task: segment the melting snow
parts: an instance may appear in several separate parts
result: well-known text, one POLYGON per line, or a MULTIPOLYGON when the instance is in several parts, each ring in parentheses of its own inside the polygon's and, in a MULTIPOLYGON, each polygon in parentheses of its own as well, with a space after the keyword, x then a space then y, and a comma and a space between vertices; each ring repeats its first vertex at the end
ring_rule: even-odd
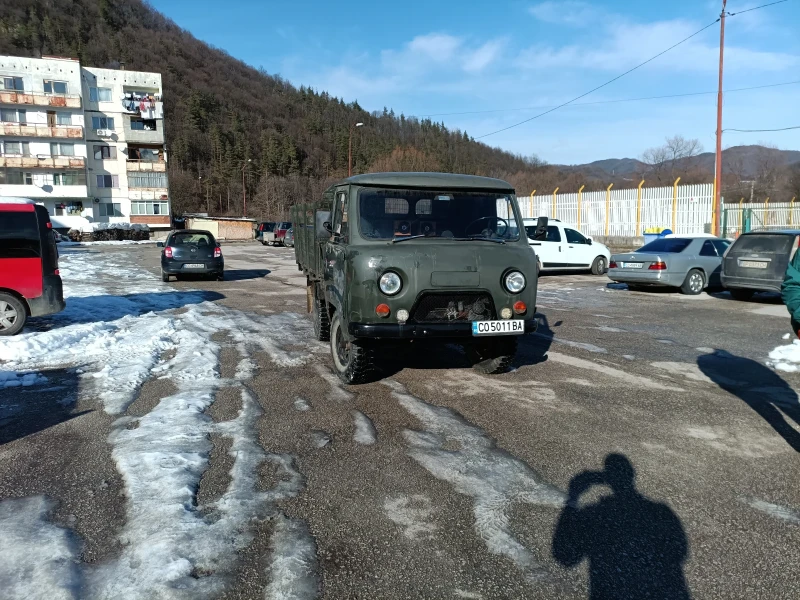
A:
POLYGON ((268 570, 270 582, 264 593, 265 600, 311 600, 320 597, 320 581, 317 575, 318 569, 316 554, 316 546, 307 526, 304 522, 279 516, 276 521, 272 542, 273 555, 268 570))
POLYGON ((796 372, 800 370, 800 340, 794 340, 791 344, 777 347, 769 354, 769 358, 767 364, 777 370, 785 372, 796 372))
POLYGON ((293 406, 296 410, 301 411, 308 411, 312 408, 305 399, 299 397, 294 400, 293 406))
POLYGON ((754 500, 746 500, 746 503, 752 507, 769 515, 794 524, 800 524, 800 512, 786 507, 770 503, 765 501, 752 499, 754 500))
POLYGON ((430 498, 422 494, 416 494, 409 497, 402 496, 393 498, 387 498, 384 502, 384 512, 391 521, 403 528, 403 534, 408 538, 413 540, 432 537, 437 528, 435 524, 429 521, 434 511, 430 498))
POLYGON ((541 576, 545 572, 532 553, 514 537, 509 524, 508 510, 513 503, 520 502, 555 507, 563 506, 565 495, 555 487, 547 483, 525 463, 496 447, 495 442, 476 426, 470 424, 452 410, 431 405, 408 393, 402 385, 393 381, 385 382, 402 406, 418 419, 426 429, 422 432, 405 430, 404 435, 410 447, 409 455, 437 478, 449 482, 457 492, 473 498, 476 531, 486 544, 490 552, 508 557, 529 577, 541 576), (456 442, 461 449, 455 450, 445 448, 446 442, 456 442))
POLYGON ((376 430, 371 420, 360 411, 354 410, 352 413, 354 419, 355 429, 353 438, 358 444, 369 445, 376 443, 376 430))

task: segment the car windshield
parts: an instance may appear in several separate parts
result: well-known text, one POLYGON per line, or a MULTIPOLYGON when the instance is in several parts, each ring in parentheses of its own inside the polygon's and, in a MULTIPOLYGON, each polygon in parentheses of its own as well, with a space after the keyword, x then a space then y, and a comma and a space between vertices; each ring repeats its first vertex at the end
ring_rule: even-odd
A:
POLYGON ((209 246, 214 245, 213 239, 208 233, 192 232, 186 232, 184 233, 178 233, 174 234, 170 244, 172 246, 184 246, 188 245, 205 246, 209 246))
POLYGON ((648 253, 680 253, 688 247, 693 240, 690 238, 660 238, 649 243, 637 250, 635 252, 648 253))
POLYGON ((494 192, 443 191, 364 188, 359 193, 360 231, 364 237, 372 239, 406 239, 414 237, 462 239, 486 239, 499 241, 519 239, 519 228, 514 211, 514 195, 494 192))

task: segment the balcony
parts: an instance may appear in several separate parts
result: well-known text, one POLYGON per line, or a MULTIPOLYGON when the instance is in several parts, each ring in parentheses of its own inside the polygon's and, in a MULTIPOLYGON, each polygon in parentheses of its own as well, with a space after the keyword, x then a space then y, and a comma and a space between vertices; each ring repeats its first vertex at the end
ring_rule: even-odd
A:
POLYGON ((127 116, 123 116, 123 122, 125 141, 144 144, 151 144, 160 145, 164 144, 164 136, 162 128, 163 126, 163 120, 152 120, 155 126, 151 129, 134 129, 131 125, 131 117, 127 116))
POLYGON ((0 124, 0 134, 7 136, 26 137, 61 138, 79 139, 83 139, 83 127, 72 125, 54 125, 23 123, 4 122, 0 124))
POLYGON ((83 157, 67 156, 0 156, 0 167, 17 168, 35 168, 58 169, 64 169, 85 168, 85 160, 83 157))
POLYGON ((77 108, 81 108, 81 97, 77 95, 55 95, 36 92, 0 91, 0 104, 9 104, 77 108))
POLYGON ((155 161, 133 160, 128 159, 127 162, 127 170, 130 172, 166 172, 166 163, 163 161, 155 161))

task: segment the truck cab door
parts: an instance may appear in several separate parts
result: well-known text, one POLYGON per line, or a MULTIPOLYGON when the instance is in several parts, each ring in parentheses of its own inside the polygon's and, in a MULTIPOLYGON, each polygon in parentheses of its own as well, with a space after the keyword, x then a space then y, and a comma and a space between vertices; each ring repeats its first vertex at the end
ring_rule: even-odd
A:
POLYGON ((346 324, 347 311, 345 289, 347 278, 346 252, 349 241, 349 225, 347 211, 347 200, 348 192, 346 187, 336 189, 331 215, 331 236, 325 247, 325 278, 326 294, 328 301, 336 307, 346 324))

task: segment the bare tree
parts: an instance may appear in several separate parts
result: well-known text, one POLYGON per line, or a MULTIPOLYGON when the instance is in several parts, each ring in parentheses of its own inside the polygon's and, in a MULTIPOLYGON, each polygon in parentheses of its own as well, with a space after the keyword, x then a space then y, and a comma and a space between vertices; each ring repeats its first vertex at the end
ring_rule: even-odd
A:
POLYGON ((800 198, 800 163, 798 163, 789 168, 785 186, 787 192, 789 197, 800 198))
POLYGON ((778 182, 783 164, 777 147, 773 145, 763 143, 759 145, 755 160, 755 172, 754 199, 757 201, 763 200, 770 196, 774 196, 778 189, 778 182))
POLYGON ((665 144, 645 150, 639 159, 648 166, 642 176, 653 178, 660 182, 671 183, 677 177, 690 171, 690 159, 700 154, 703 150, 702 144, 696 139, 687 139, 680 135, 676 135, 665 139, 665 144))

